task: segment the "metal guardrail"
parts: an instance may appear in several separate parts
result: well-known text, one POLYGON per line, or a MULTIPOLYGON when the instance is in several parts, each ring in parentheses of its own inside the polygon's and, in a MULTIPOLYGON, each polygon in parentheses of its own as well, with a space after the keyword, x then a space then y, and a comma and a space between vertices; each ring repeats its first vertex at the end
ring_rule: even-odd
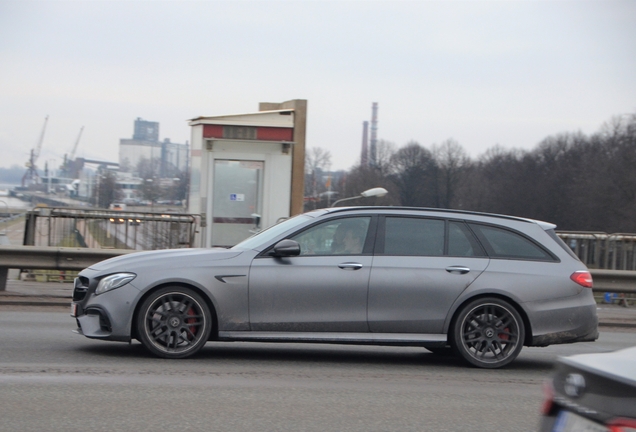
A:
POLYGON ((12 246, 0 246, 0 291, 6 290, 6 282, 9 269, 23 269, 56 270, 64 271, 75 270, 81 270, 103 260, 136 251, 132 250, 72 248, 56 247, 12 246))
POLYGON ((588 268, 595 269, 636 270, 636 234, 626 234, 622 233, 610 234, 602 232, 594 232, 558 231, 557 235, 566 243, 588 268))
POLYGON ((130 212, 132 211, 60 207, 43 207, 27 212, 26 217, 23 245, 50 246, 149 250, 193 247, 197 222, 195 215, 170 212, 130 212))
MULTIPOLYGON (((0 246, 0 291, 5 290, 8 270, 12 268, 20 268, 67 271, 72 270, 81 270, 95 263, 106 259, 136 251, 124 249, 97 249, 53 247, 15 246, 0 246)), ((601 293, 609 292, 614 293, 636 294, 636 271, 606 270, 590 269, 594 282, 594 293, 601 293)))
POLYGON ((612 270, 590 269, 594 283, 593 291, 596 293, 606 293, 604 292, 631 294, 636 294, 636 271, 612 270))

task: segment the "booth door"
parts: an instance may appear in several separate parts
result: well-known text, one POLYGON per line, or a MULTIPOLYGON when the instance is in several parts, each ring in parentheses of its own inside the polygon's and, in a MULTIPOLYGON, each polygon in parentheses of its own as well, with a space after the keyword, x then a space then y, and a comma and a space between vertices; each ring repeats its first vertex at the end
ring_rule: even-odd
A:
POLYGON ((247 238, 259 230, 259 220, 262 213, 262 192, 264 161, 220 160, 216 159, 214 163, 212 222, 211 226, 212 234, 212 246, 232 246, 247 238))

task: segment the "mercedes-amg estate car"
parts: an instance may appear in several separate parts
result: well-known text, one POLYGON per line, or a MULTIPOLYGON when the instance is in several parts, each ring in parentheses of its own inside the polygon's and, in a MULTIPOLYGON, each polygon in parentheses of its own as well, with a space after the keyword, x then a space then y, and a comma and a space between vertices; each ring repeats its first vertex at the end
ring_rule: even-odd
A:
POLYGON ((77 332, 90 338, 117 341, 139 340, 154 355, 169 358, 184 358, 197 352, 209 341, 313 342, 377 345, 422 346, 434 352, 451 350, 472 365, 487 368, 502 367, 515 359, 523 347, 596 340, 598 336, 596 310, 590 273, 555 233, 553 224, 515 217, 445 210, 389 207, 352 207, 315 210, 284 221, 228 249, 182 249, 133 253, 103 261, 83 270, 75 282, 72 311, 78 325, 77 332))

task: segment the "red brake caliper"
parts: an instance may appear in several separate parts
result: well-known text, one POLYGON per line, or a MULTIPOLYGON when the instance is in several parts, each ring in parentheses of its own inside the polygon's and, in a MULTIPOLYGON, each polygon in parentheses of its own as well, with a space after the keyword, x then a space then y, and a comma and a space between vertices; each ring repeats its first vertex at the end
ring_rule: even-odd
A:
MULTIPOLYGON (((187 315, 191 316, 195 316, 196 315, 194 310, 192 307, 188 309, 187 314, 187 315)), ((189 324, 194 324, 196 323, 196 319, 194 318, 190 318, 185 321, 189 324)), ((190 326, 189 328, 192 334, 194 335, 196 330, 196 327, 194 326, 190 326)))

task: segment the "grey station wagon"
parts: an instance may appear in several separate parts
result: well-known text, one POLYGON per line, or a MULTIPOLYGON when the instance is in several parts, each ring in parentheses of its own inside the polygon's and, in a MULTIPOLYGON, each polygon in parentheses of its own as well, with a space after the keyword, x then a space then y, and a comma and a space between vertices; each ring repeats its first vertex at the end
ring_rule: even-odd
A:
POLYGON ((515 217, 435 209, 387 207, 355 207, 315 210, 282 222, 228 249, 182 249, 134 253, 100 262, 82 271, 75 283, 71 313, 78 321, 77 332, 90 338, 117 341, 139 340, 151 353, 164 358, 184 358, 197 352, 209 341, 301 342, 409 346, 421 346, 435 353, 451 350, 474 366, 494 369, 514 361, 523 347, 596 340, 598 336, 596 308, 590 273, 555 233, 553 224, 515 217))

